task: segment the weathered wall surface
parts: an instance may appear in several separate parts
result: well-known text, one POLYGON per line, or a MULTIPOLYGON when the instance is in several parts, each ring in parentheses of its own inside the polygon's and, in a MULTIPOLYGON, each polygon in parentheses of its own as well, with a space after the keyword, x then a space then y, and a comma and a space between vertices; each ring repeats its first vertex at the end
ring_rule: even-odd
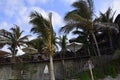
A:
MULTIPOLYGON (((77 59, 68 59, 63 62, 65 62, 64 67, 63 69, 62 61, 60 60, 58 60, 54 61, 54 67, 56 80, 62 80, 62 79, 65 74, 67 78, 68 76, 68 78, 73 76, 75 72, 81 72, 81 71, 84 67, 84 66, 86 63, 88 59, 84 58, 84 59, 79 58, 77 59)), ((44 74, 44 69, 47 64, 49 67, 49 62, 47 61, 45 61, 43 62, 27 63, 27 71, 21 71, 22 77, 27 80, 49 80, 49 72, 48 74, 44 74)), ((12 79, 12 73, 13 71, 10 64, 2 64, 4 65, 0 65, 0 80, 7 80, 12 79)), ((101 60, 96 58, 96 60, 94 59, 92 59, 94 65, 99 64, 101 60)), ((109 56, 106 58, 107 57, 102 57, 102 60, 104 60, 104 63, 110 60, 111 58, 111 56, 109 56)))

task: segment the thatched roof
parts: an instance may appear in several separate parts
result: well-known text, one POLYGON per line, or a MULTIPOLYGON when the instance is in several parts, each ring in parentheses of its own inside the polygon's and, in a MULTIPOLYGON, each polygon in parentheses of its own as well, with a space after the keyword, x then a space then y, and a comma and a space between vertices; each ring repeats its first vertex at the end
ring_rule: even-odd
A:
POLYGON ((11 53, 4 51, 0 50, 0 57, 5 57, 9 55, 11 53))

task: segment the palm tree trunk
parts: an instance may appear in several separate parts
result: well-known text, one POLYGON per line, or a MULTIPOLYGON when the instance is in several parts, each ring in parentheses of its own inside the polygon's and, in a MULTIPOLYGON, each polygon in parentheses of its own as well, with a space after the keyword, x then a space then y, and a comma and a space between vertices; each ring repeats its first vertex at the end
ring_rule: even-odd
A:
POLYGON ((55 80, 54 69, 53 63, 53 59, 52 55, 49 55, 50 59, 50 78, 51 80, 55 80))
POLYGON ((89 57, 91 55, 90 52, 89 46, 87 50, 88 52, 89 57))
POLYGON ((102 56, 101 55, 98 45, 96 38, 94 33, 92 32, 93 39, 94 39, 97 50, 98 54, 98 56, 102 56))
MULTIPOLYGON (((55 80, 54 67, 53 63, 53 59, 52 54, 54 51, 53 52, 49 51, 52 53, 49 54, 50 60, 50 73, 51 77, 50 75, 51 80, 55 80)), ((52 40, 53 42, 52 38, 53 40, 53 33, 52 20, 52 13, 49 13, 50 24, 51 30, 51 35, 49 36, 52 36, 48 39, 50 39, 50 48, 48 49, 52 50, 52 44, 53 46, 52 40)))
POLYGON ((109 36, 110 48, 113 49, 112 37, 109 35, 109 36))
POLYGON ((92 45, 93 51, 95 56, 97 56, 97 53, 93 42, 92 45))

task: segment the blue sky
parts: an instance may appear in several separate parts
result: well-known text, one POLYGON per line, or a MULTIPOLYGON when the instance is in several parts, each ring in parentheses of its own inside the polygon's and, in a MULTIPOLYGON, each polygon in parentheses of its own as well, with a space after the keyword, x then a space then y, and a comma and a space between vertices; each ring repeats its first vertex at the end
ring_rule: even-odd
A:
MULTIPOLYGON (((30 12, 34 11, 38 11, 38 12, 42 13, 43 16, 46 17, 46 15, 50 12, 54 13, 53 14, 53 19, 52 17, 54 29, 57 33, 59 29, 59 28, 64 25, 64 21, 63 20, 64 16, 67 12, 72 10, 74 8, 70 6, 72 5, 71 4, 77 0, 0 0, 0 29, 4 29, 8 30, 16 24, 19 26, 21 26, 19 27, 26 32, 23 34, 30 34, 29 31, 30 33, 31 25, 29 24, 30 16, 29 18, 30 12)), ((119 4, 120 6, 120 0, 94 0, 94 4, 95 10, 94 9, 95 15, 99 16, 99 11, 104 12, 105 12, 105 9, 106 11, 108 7, 112 7, 113 11, 117 10, 116 11, 116 13, 115 17, 119 12, 120 14, 120 9, 119 4)), ((34 38, 33 36, 32 38, 34 38)))
MULTIPOLYGON (((0 0, 0 29, 6 29, 8 30, 15 25, 12 24, 16 24, 20 26, 22 30, 24 30, 26 35, 26 32, 28 35, 31 27, 31 25, 29 23, 30 17, 29 19, 30 12, 34 11, 35 10, 41 13, 46 17, 46 15, 50 12, 54 13, 53 14, 53 25, 56 32, 58 32, 58 30, 62 25, 63 27, 64 23, 63 18, 65 14, 69 11, 73 9, 71 6, 72 3, 76 1, 77 0, 0 0)), ((95 15, 99 16, 98 15, 99 11, 105 12, 106 9, 110 6, 112 7, 114 11, 117 10, 116 15, 118 14, 120 10, 119 5, 120 5, 120 1, 118 0, 94 0, 94 4, 95 10, 94 9, 95 15)))

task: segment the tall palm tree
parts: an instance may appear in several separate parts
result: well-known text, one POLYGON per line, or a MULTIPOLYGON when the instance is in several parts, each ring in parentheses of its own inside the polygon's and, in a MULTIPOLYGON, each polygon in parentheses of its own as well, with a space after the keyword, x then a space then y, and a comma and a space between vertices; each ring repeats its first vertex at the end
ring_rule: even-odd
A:
MULTIPOLYGON (((4 39, 4 45, 7 45, 5 44, 9 45, 8 49, 11 51, 11 55, 12 57, 11 61, 13 64, 14 65, 19 62, 16 61, 16 56, 18 51, 18 47, 25 46, 25 45, 28 41, 28 37, 29 35, 22 36, 23 31, 20 30, 19 26, 15 25, 16 26, 10 29, 12 31, 2 30, 0 32, 0 37, 1 35, 4 39)), ((19 73, 14 75, 17 75, 15 77, 19 79, 20 78, 20 74, 19 73)))
POLYGON ((55 49, 54 46, 55 34, 53 29, 52 22, 51 17, 52 19, 52 13, 49 14, 49 19, 45 19, 40 13, 36 12, 32 12, 30 16, 31 20, 30 21, 31 24, 33 25, 31 30, 33 33, 37 33, 38 35, 38 37, 42 37, 44 41, 45 48, 44 48, 46 53, 50 54, 49 55, 50 61, 50 70, 51 80, 55 80, 54 70, 53 63, 53 57, 52 57, 54 53, 55 49))
POLYGON ((103 35, 105 32, 107 37, 108 36, 110 44, 110 47, 113 48, 113 43, 112 38, 113 28, 115 31, 115 26, 113 27, 111 27, 111 24, 114 24, 113 18, 114 19, 115 12, 113 13, 111 8, 109 7, 105 13, 100 12, 100 17, 97 18, 93 21, 98 22, 102 24, 105 24, 107 26, 103 27, 102 26, 103 30, 102 29, 103 35))
POLYGON ((97 51, 99 56, 101 55, 100 52, 97 42, 94 32, 93 21, 92 22, 93 8, 93 1, 91 0, 85 0, 87 1, 81 0, 79 0, 75 2, 71 5, 75 8, 75 9, 67 13, 64 19, 65 19, 66 23, 66 25, 59 30, 62 31, 66 33, 70 33, 69 32, 76 29, 77 30, 82 29, 80 30, 84 30, 83 31, 88 33, 88 36, 92 35, 92 36, 94 40, 94 42, 96 46, 97 51))

